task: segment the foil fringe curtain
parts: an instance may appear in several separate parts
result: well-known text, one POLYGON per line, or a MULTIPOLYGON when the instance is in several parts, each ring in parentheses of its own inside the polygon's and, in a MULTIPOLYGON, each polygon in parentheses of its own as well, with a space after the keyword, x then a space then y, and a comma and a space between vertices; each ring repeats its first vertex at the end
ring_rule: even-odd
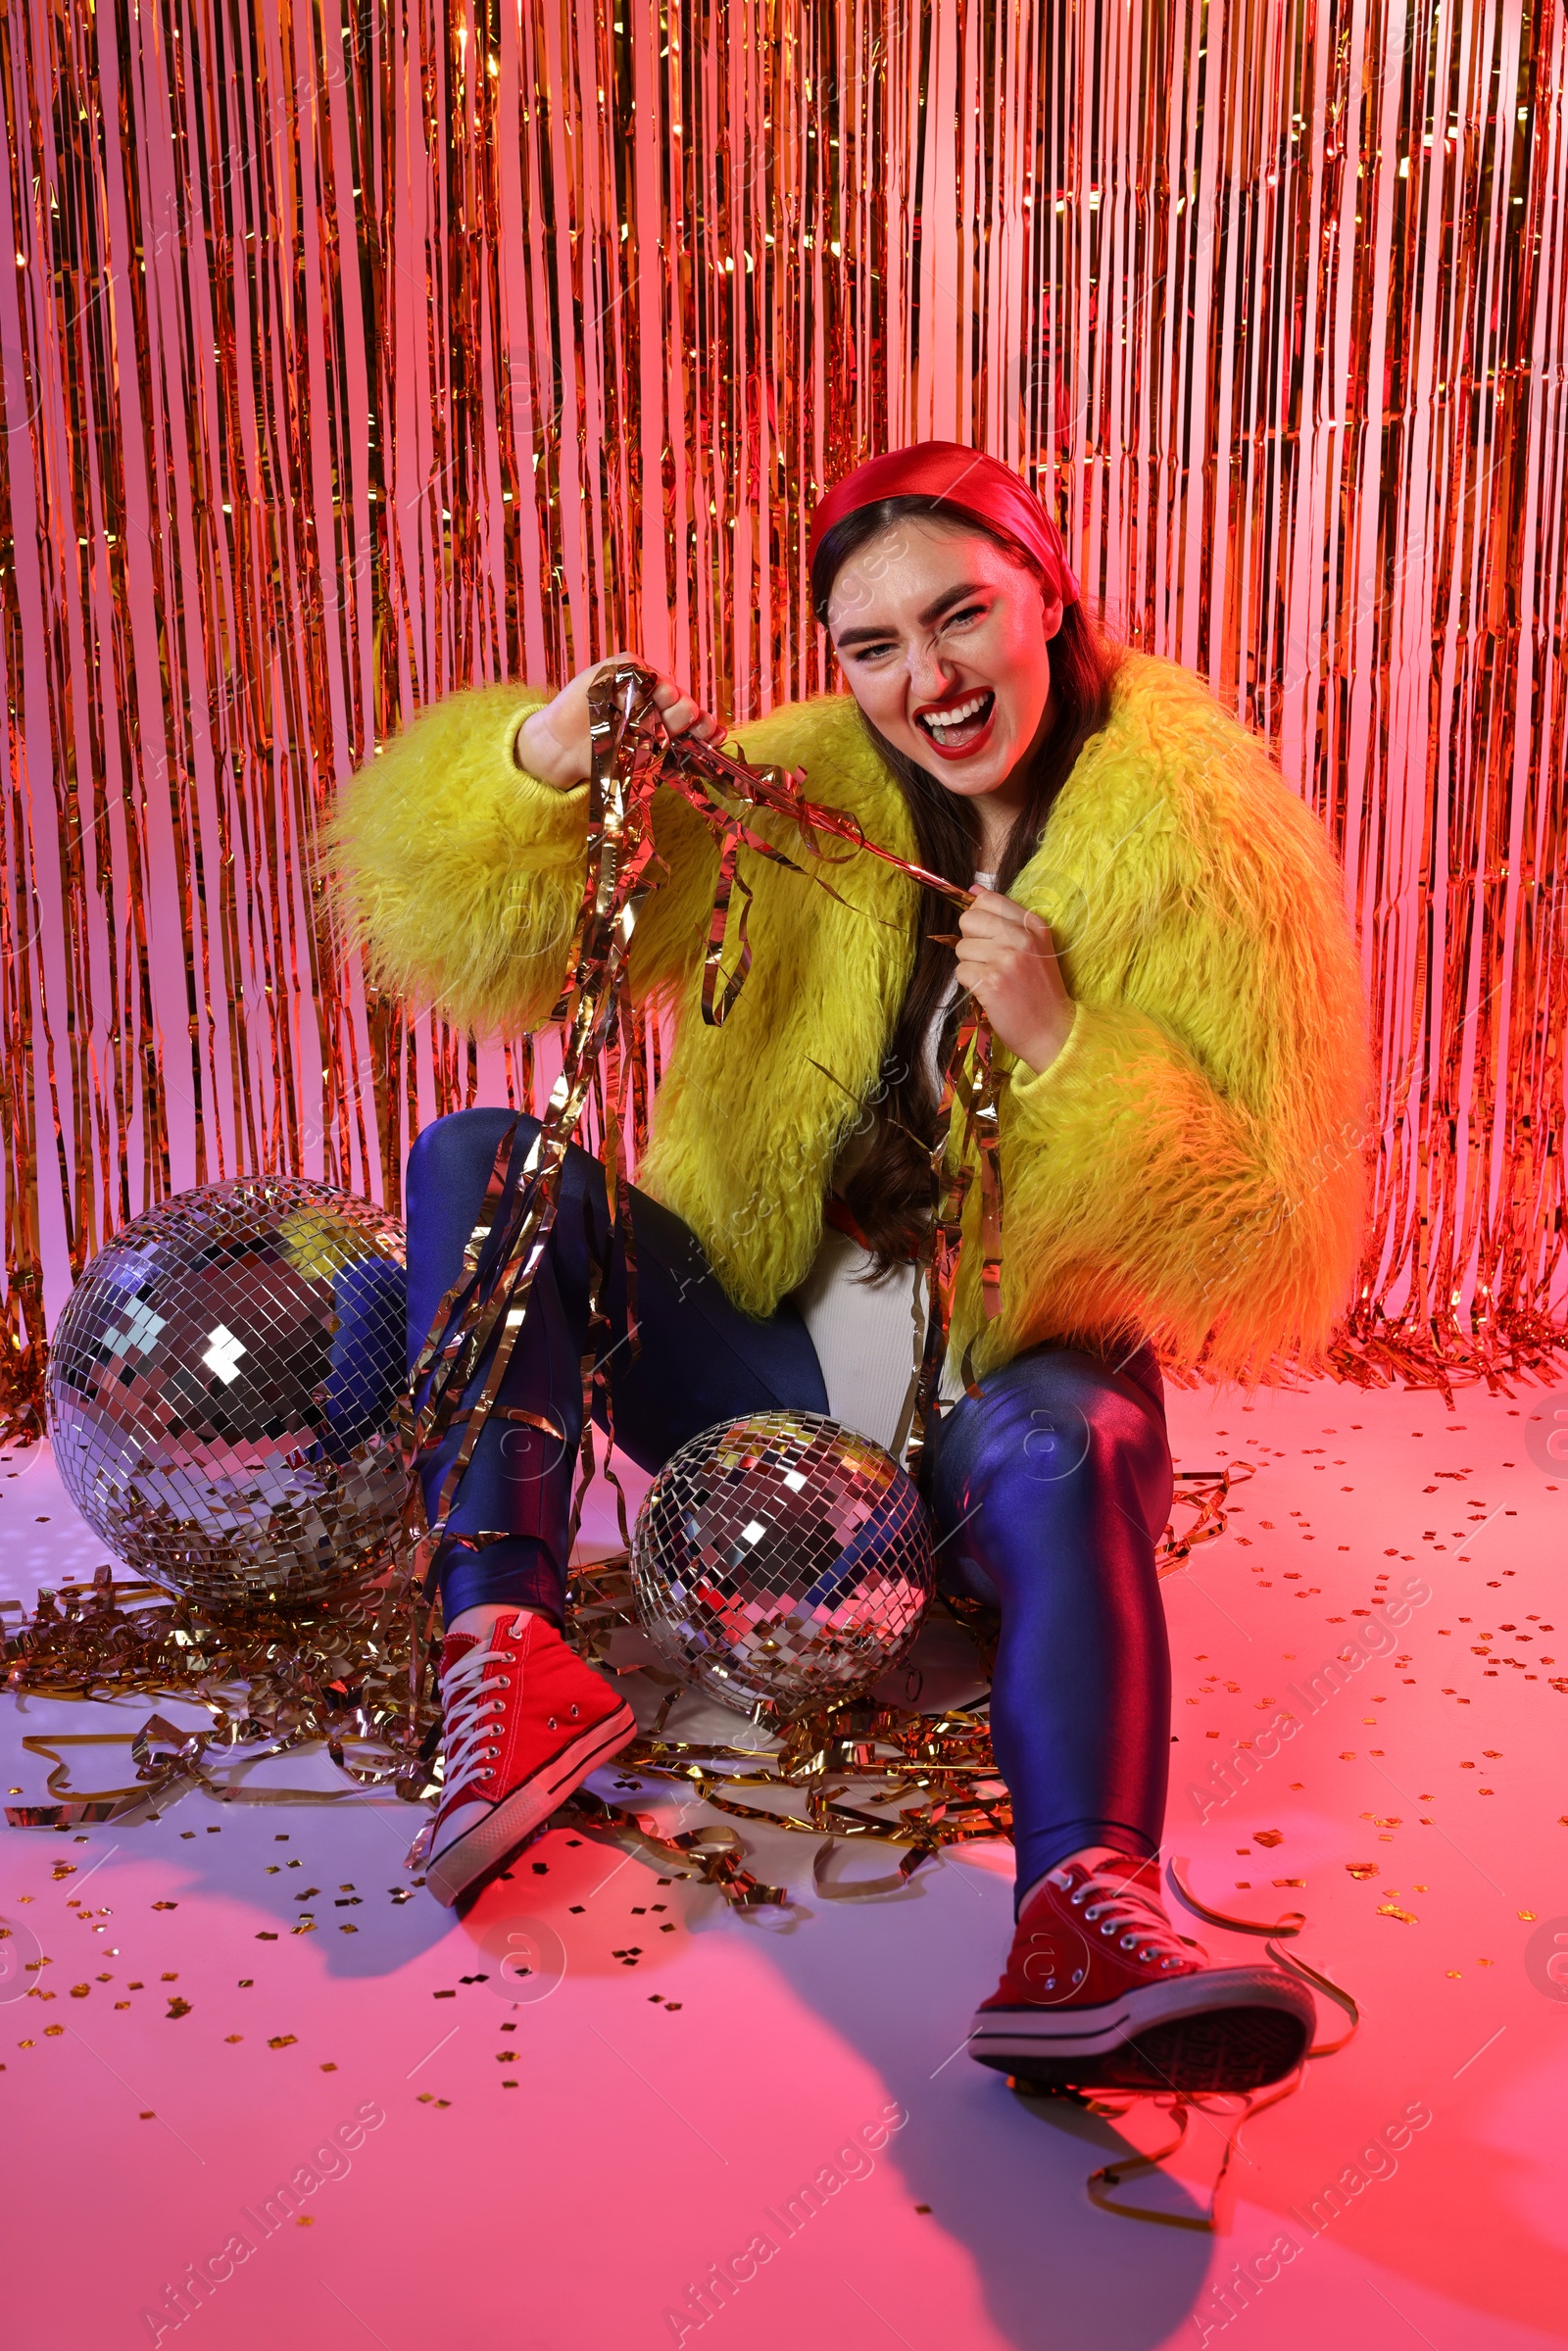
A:
POLYGON ((1564 1326, 1565 742, 1558 643, 1564 600, 1568 41, 1561 3, 1088 6, 674 5, 250 5, 19 2, 0 13, 6 231, 0 273, 0 664, 5 858, 0 909, 1 1402, 19 1432, 34 1426, 47 1313, 109 1232, 169 1192, 245 1170, 298 1171, 399 1204, 401 1158, 422 1120, 475 1099, 529 1103, 555 1068, 550 1039, 479 1045, 418 1008, 369 996, 326 928, 313 843, 333 784, 425 700, 494 677, 555 677, 620 646, 681 673, 736 719, 827 683, 804 598, 804 533, 814 489, 870 449, 932 433, 971 440, 1023 466, 1057 512, 1087 596, 1130 641, 1185 661, 1266 736, 1345 857, 1382 1051, 1374 1229, 1341 1361, 1349 1377, 1491 1377, 1548 1367, 1564 1326))

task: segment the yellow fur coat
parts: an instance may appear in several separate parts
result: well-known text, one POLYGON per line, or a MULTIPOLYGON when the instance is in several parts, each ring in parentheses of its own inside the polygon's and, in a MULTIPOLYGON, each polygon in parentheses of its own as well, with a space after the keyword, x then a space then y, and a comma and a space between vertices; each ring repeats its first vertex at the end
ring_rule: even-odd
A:
MULTIPOLYGON (((1285 1358, 1313 1367, 1353 1281, 1361 1237, 1369 1073, 1363 990, 1337 864, 1321 831, 1251 733, 1194 676, 1166 659, 1129 652, 1116 678, 1110 721, 1084 749, 1011 895, 1051 922, 1077 1015, 1059 1057, 1040 1075, 1010 1064, 1000 1112, 1004 1203, 1002 1315, 983 1328, 977 1246, 965 1249, 953 1331, 984 1371, 1035 1342, 1145 1332, 1168 1368, 1253 1383, 1285 1358)), ((668 1006, 677 1032, 638 1182, 691 1226, 732 1299, 765 1316, 812 1264, 833 1157, 879 1072, 911 968, 914 885, 866 855, 826 870, 855 912, 809 882, 744 852, 755 964, 724 1026, 704 1027, 697 1005, 716 854, 710 834, 677 797, 659 794, 655 830, 671 874, 645 906, 634 940, 634 991, 668 1006)), ((516 768, 513 739, 541 692, 512 684, 459 692, 425 710, 344 788, 328 839, 341 906, 380 983, 482 1030, 537 1027, 556 999, 581 891, 587 786, 562 794, 516 768)), ((869 837, 912 858, 916 845, 901 794, 864 735, 853 700, 837 696, 783 707, 737 736, 747 759, 806 768, 808 796, 857 812, 869 837)), ((767 834, 809 863, 780 821, 767 834)))

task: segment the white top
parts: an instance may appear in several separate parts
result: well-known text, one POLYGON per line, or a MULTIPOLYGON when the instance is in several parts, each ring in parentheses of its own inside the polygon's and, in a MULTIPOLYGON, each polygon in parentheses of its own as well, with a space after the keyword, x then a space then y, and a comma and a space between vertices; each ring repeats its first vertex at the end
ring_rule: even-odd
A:
MULTIPOLYGON (((875 1264, 871 1255, 848 1235, 826 1225, 809 1275, 792 1295, 808 1330, 822 1372, 830 1414, 902 1460, 907 1441, 914 1399, 916 1355, 926 1328, 927 1304, 923 1273, 913 1264, 898 1265, 869 1282, 857 1279, 875 1264)), ((959 990, 956 978, 928 1027, 925 1044, 928 1070, 940 1085, 937 1055, 943 1022, 959 990)), ((961 1384, 951 1362, 944 1367, 939 1393, 950 1400, 961 1393, 961 1384)), ((995 875, 975 874, 977 887, 995 888, 995 875)), ((852 1152, 862 1138, 854 1137, 845 1151, 852 1152)))

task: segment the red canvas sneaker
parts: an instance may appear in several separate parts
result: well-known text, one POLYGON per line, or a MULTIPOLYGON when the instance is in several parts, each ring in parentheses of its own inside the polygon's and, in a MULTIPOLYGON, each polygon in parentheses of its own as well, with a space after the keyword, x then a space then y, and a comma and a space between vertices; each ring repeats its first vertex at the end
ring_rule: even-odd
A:
POLYGON ((1002 1983, 974 2016, 969 2052, 982 2063, 1045 2087, 1244 2092, 1282 2080, 1302 2061, 1312 2036, 1316 2014, 1309 1991, 1284 1971, 1268 1965, 1209 1967, 1203 1952, 1177 1935, 1162 1910, 1157 1861, 1092 1855, 1089 1865, 1075 1859, 1050 1872, 1024 1903, 1002 1983))
POLYGON ((631 1707, 576 1655, 554 1625, 534 1612, 495 1619, 482 1635, 448 1635, 440 1675, 443 1717, 444 1793, 432 1829, 424 1882, 437 1899, 447 1905, 513 1856, 535 1829, 591 1772, 622 1749, 637 1733, 631 1707))

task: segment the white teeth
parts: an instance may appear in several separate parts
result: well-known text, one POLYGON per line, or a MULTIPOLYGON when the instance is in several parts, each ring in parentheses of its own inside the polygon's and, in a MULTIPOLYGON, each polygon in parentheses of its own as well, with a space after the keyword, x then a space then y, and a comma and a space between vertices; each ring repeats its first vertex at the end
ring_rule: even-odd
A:
POLYGON ((956 708, 938 713, 928 712, 923 714, 923 721, 931 732, 940 735, 957 726, 983 710, 989 698, 987 694, 982 694, 956 708))

